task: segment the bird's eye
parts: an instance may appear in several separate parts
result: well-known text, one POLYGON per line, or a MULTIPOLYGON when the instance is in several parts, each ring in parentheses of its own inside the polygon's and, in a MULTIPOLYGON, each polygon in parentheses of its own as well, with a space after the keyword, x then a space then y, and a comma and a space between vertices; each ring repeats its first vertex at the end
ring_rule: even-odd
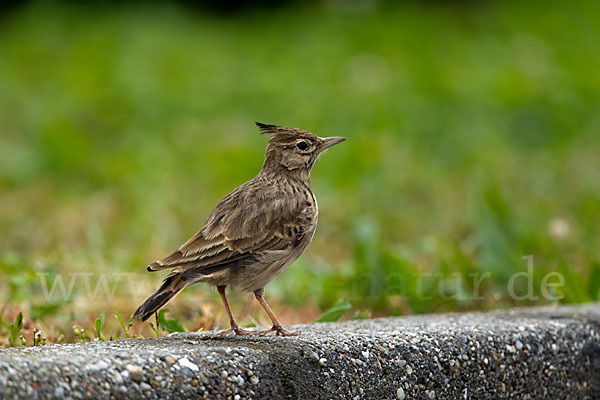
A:
POLYGON ((308 145, 305 141, 301 141, 296 144, 296 147, 302 151, 307 150, 308 146, 308 145))

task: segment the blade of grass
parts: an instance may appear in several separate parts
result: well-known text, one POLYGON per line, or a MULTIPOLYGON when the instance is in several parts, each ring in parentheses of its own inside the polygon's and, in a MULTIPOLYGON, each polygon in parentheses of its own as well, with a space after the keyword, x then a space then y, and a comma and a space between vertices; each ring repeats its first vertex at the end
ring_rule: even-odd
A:
POLYGON ((339 320, 345 313, 349 311, 352 307, 351 303, 346 300, 341 300, 329 309, 323 313, 320 317, 315 320, 315 322, 335 322, 339 320))

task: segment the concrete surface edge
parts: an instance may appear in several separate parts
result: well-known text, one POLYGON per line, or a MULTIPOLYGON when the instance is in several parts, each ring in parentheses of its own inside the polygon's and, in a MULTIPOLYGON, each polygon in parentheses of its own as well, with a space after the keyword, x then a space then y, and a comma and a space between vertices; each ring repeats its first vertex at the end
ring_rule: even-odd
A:
POLYGON ((553 398, 590 399, 600 398, 600 303, 575 306, 528 308, 488 313, 443 314, 319 324, 293 327, 303 333, 300 337, 222 337, 211 340, 211 333, 188 333, 159 338, 7 349, 0 350, 0 399, 91 398, 140 399, 164 398, 253 399, 435 399, 553 398))

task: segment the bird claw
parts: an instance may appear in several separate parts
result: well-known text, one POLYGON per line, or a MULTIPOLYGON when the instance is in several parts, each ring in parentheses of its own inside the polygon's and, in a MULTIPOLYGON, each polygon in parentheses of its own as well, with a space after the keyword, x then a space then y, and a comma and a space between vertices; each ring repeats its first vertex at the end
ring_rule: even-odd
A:
POLYGON ((232 332, 239 336, 255 336, 262 335, 262 331, 255 331, 247 330, 237 327, 233 327, 216 333, 212 335, 211 339, 214 338, 224 336, 232 332))
POLYGON ((224 336, 234 331, 232 330, 234 329, 230 328, 213 334, 211 337, 211 339, 215 339, 213 338, 224 336))
POLYGON ((283 327, 284 326, 278 325, 273 325, 273 327, 262 332, 261 331, 261 336, 263 336, 271 332, 275 332, 277 336, 298 336, 299 332, 288 330, 283 327))
POLYGON ((261 332, 259 331, 255 331, 240 329, 236 329, 238 330, 235 330, 236 335, 243 336, 256 336, 261 335, 261 332))

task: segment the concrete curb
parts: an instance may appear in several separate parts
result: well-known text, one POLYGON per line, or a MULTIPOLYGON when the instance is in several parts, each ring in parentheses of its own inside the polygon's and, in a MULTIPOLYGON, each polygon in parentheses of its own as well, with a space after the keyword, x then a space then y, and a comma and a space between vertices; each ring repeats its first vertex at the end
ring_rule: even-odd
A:
POLYGON ((58 345, 0 350, 0 398, 57 398, 105 398, 128 399, 150 398, 271 399, 426 399, 551 398, 600 399, 600 304, 578 306, 516 309, 504 312, 430 315, 296 326, 303 334, 298 337, 225 337, 210 339, 210 333, 175 334, 161 338, 92 343, 81 345, 58 345))

